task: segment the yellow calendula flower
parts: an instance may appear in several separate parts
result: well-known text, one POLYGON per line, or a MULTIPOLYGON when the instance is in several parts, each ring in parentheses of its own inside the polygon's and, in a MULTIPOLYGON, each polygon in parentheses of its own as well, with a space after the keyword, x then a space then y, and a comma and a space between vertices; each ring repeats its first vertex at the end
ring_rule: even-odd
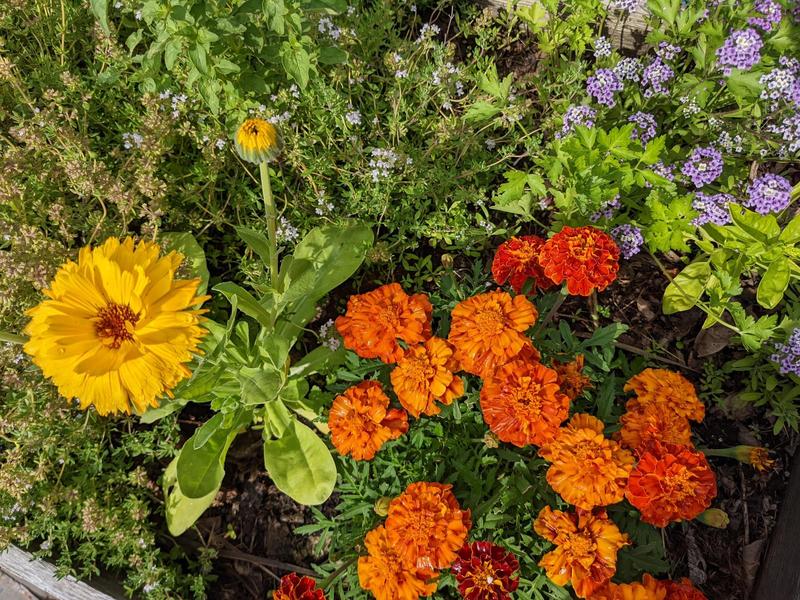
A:
POLYGON ((278 130, 271 122, 258 118, 251 118, 244 121, 238 129, 234 137, 235 147, 241 158, 255 164, 272 161, 279 153, 282 145, 278 130))
POLYGON ((173 277, 184 257, 175 251, 159 258, 160 248, 156 243, 110 238, 102 246, 82 248, 77 262, 69 261, 59 269, 49 289, 45 290, 46 299, 27 313, 32 318, 25 331, 29 338, 23 349, 66 398, 77 398, 83 410, 93 405, 99 414, 130 413, 133 406, 139 413, 151 406, 158 406, 158 398, 165 393, 171 396, 171 389, 191 373, 184 364, 190 361, 206 331, 201 325, 203 310, 189 309, 207 300, 210 296, 196 296, 200 280, 178 280, 173 277))

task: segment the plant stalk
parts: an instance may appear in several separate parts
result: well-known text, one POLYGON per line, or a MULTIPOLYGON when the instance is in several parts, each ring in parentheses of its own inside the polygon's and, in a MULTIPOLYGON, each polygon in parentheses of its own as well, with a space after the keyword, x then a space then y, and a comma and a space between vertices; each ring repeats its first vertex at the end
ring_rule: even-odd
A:
POLYGON ((260 162, 259 167, 263 200, 264 202, 270 248, 270 262, 269 266, 270 274, 270 283, 272 287, 277 289, 278 271, 277 225, 277 213, 271 187, 268 162, 260 162))
POLYGON ((24 344, 28 341, 27 337, 0 330, 0 342, 3 342, 15 344, 24 344))

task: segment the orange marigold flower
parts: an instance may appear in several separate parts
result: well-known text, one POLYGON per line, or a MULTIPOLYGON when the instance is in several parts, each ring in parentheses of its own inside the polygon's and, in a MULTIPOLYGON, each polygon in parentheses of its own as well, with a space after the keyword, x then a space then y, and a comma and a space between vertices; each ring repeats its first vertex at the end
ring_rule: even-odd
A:
POLYGON ((405 355, 391 373, 391 381, 398 399, 405 409, 416 418, 423 414, 430 416, 439 414, 441 410, 436 401, 446 405, 451 404, 454 399, 464 394, 464 387, 462 379, 453 373, 458 370, 457 361, 453 358, 454 351, 447 341, 436 337, 432 337, 423 344, 409 348, 405 355))
POLYGON ((391 502, 385 525, 394 540, 404 562, 421 569, 441 569, 449 567, 456 558, 467 537, 471 524, 470 511, 461 509, 451 490, 452 486, 437 483, 417 482, 409 485, 405 491, 391 502))
POLYGON ((415 568, 404 563, 399 553, 399 547, 384 526, 379 526, 365 535, 365 545, 369 554, 358 559, 358 571, 359 583, 363 589, 371 591, 377 600, 417 600, 420 596, 427 597, 436 591, 438 574, 433 570, 415 568))
POLYGON ((498 285, 504 285, 507 281, 516 292, 520 293, 528 279, 533 279, 532 292, 539 288, 543 290, 553 287, 554 283, 545 274, 539 262, 539 253, 545 240, 538 236, 529 236, 513 237, 499 246, 494 257, 492 267, 492 274, 498 285))
POLYGON ((586 598, 605 585, 616 572, 616 563, 618 550, 630 543, 628 538, 608 517, 604 509, 585 511, 581 509, 569 513, 551 509, 548 505, 540 511, 534 523, 535 532, 558 546, 543 556, 539 563, 553 582, 564 587, 570 581, 577 596, 581 598, 586 598))
POLYGON ((323 591, 317 587, 315 580, 306 576, 300 577, 295 573, 291 573, 281 578, 279 588, 273 592, 273 600, 326 600, 323 591))
POLYGON ((552 463, 548 470, 546 478, 551 487, 567 502, 585 510, 616 503, 623 499, 627 479, 633 466, 634 459, 631 453, 603 435, 604 425, 599 419, 587 414, 575 414, 567 425, 558 431, 553 441, 540 449, 539 454, 552 463))
POLYGON ((573 228, 565 225, 561 231, 545 242, 539 254, 539 261, 547 277, 559 285, 566 280, 568 292, 573 295, 588 296, 594 290, 602 291, 615 280, 619 266, 618 261, 620 253, 618 246, 610 236, 599 229, 589 226, 573 228))
POLYGON ((666 595, 664 600, 707 600, 706 595, 695 587, 689 578, 684 578, 679 581, 662 580, 658 582, 666 590, 666 595))
POLYGON ((507 292, 495 291, 474 296, 457 304, 453 310, 449 341, 456 348, 455 356, 464 370, 470 373, 483 376, 490 374, 498 367, 513 359, 523 351, 533 347, 529 339, 522 334, 534 324, 538 315, 536 308, 526 297, 519 295, 512 298, 507 292))
POLYGON ((651 403, 640 405, 634 410, 628 410, 620 419, 622 427, 615 437, 625 446, 635 450, 654 441, 660 441, 677 444, 691 445, 691 427, 688 419, 677 414, 670 405, 659 403, 651 403))
POLYGON ((461 596, 466 600, 510 600, 512 592, 517 589, 519 581, 519 563, 514 554, 502 547, 486 541, 477 541, 465 546, 458 552, 458 557, 451 569, 456 578, 461 596))
POLYGON ((397 283, 392 283, 363 294, 350 296, 346 314, 337 318, 335 324, 344 341, 345 347, 352 350, 364 358, 377 358, 387 363, 397 362, 404 354, 403 348, 397 343, 398 338, 409 345, 425 342, 431 335, 431 325, 432 305, 425 294, 416 294, 409 297, 397 283))
POLYGON ((668 406, 677 414, 688 419, 699 422, 703 420, 705 411, 704 406, 698 397, 693 384, 680 374, 671 370, 647 368, 627 381, 624 391, 633 391, 637 397, 628 401, 626 406, 627 410, 634 410, 643 404, 658 403, 668 406))
POLYGON ((575 400, 586 389, 592 387, 590 379, 582 373, 584 366, 584 355, 581 354, 576 356, 574 361, 564 363, 554 360, 552 368, 558 373, 558 383, 562 390, 571 400, 575 400))
POLYGON ((389 409, 389 399, 383 391, 380 384, 374 381, 365 381, 347 389, 343 394, 336 397, 330 410, 328 425, 331 431, 331 440, 341 455, 351 455, 356 460, 371 460, 386 441, 398 438, 408 430, 408 416, 402 409, 389 409))
POLYGON ((590 600, 667 600, 667 591, 661 583, 648 574, 645 574, 641 582, 621 584, 609 583, 604 587, 590 597, 590 600))
POLYGON ((559 429, 561 423, 568 418, 570 400, 561 390, 557 382, 557 373, 541 364, 522 360, 513 360, 495 371, 493 375, 485 379, 480 396, 480 404, 484 419, 491 431, 495 433, 500 440, 522 447, 532 444, 541 446, 552 441, 559 429))
POLYGON ((671 522, 692 519, 708 508, 717 491, 716 480, 704 454, 686 446, 666 443, 654 442, 640 454, 639 462, 630 475, 625 495, 629 502, 640 511, 642 520, 658 527, 664 527, 671 522))

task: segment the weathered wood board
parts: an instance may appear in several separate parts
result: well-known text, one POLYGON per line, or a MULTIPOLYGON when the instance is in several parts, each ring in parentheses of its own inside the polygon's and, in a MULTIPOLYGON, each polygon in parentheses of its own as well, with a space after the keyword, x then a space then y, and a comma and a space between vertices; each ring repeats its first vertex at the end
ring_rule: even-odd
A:
POLYGON ((34 559, 32 555, 14 546, 10 547, 0 554, 0 570, 19 582, 41 599, 48 600, 123 600, 122 589, 108 593, 102 592, 82 582, 70 577, 60 579, 56 578, 56 567, 42 560, 34 559))
MULTIPOLYGON (((645 48, 644 39, 648 30, 646 20, 646 8, 641 8, 633 11, 629 14, 625 14, 619 11, 609 11, 605 24, 605 29, 612 44, 615 48, 637 53, 641 53, 645 48)), ((506 0, 484 0, 484 3, 500 9, 505 9, 515 4, 519 6, 529 6, 538 0, 519 0, 513 3, 506 0)))
POLYGON ((751 600, 800 600, 800 450, 794 456, 789 485, 781 506, 777 523, 770 537, 767 551, 762 561, 759 577, 751 600))

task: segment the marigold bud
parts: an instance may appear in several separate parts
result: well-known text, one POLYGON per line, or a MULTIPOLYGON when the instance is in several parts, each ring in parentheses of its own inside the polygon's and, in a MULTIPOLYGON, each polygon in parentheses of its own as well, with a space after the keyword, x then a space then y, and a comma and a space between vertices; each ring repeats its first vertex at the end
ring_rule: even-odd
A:
POLYGON ((498 436, 494 433, 490 431, 487 431, 483 438, 484 445, 488 448, 493 449, 499 447, 500 443, 498 436))
POLYGON ((444 268, 448 269, 452 269, 454 262, 454 258, 450 253, 446 253, 441 256, 441 263, 444 268))
POLYGON ((698 514, 697 520, 709 526, 721 529, 726 529, 730 521, 729 517, 725 511, 717 508, 709 508, 699 515, 698 514))
POLYGON ((381 517, 385 517, 388 515, 388 511, 389 505, 393 498, 385 496, 382 496, 375 501, 373 510, 377 515, 381 517))

